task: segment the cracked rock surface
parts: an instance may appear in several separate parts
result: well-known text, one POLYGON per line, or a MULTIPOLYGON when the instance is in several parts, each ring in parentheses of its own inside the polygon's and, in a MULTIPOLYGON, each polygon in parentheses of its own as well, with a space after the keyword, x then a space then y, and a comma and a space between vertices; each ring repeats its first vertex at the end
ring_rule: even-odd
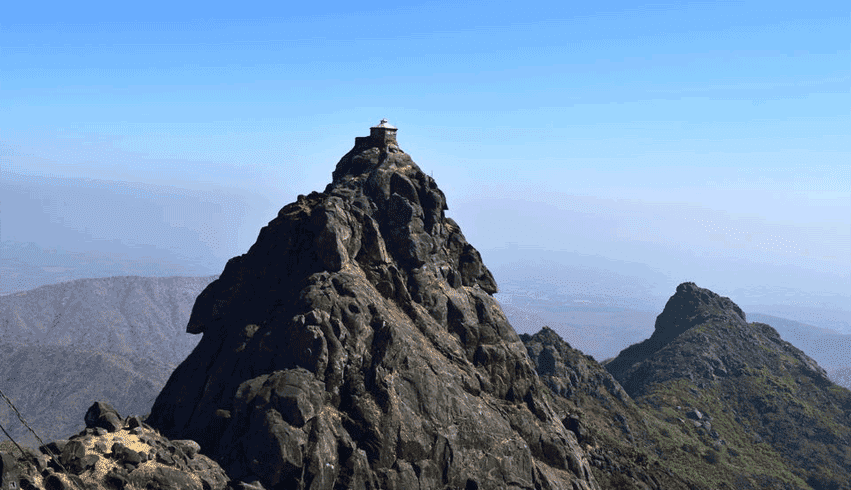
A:
POLYGON ((156 401, 147 422, 172 438, 194 440, 234 478, 269 488, 505 488, 600 489, 574 434, 566 429, 543 394, 545 390, 520 339, 493 298, 498 286, 475 248, 467 242, 457 223, 445 216, 446 198, 434 182, 396 145, 359 137, 354 148, 340 160, 325 191, 300 196, 260 231, 258 239, 246 254, 230 259, 218 280, 211 283, 197 299, 186 331, 204 335, 192 354, 177 368, 156 401))

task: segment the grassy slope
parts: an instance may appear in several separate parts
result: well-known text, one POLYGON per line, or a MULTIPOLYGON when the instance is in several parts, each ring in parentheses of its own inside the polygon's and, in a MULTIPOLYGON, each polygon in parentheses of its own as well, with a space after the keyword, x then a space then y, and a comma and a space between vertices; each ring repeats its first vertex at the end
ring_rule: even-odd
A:
MULTIPOLYGON (((640 483, 651 477, 660 489, 796 489, 847 488, 848 474, 842 463, 851 460, 847 419, 851 404, 851 393, 802 366, 791 356, 765 348, 781 366, 771 370, 746 367, 737 375, 711 380, 672 379, 652 386, 650 392, 636 399, 619 397, 616 389, 607 388, 602 381, 608 374, 602 366, 565 343, 558 361, 561 379, 547 381, 564 395, 564 379, 573 378, 576 389, 564 396, 550 392, 551 402, 563 416, 576 415, 590 435, 583 444, 596 462, 592 467, 596 478, 604 488, 642 488, 640 483), (695 408, 711 417, 708 424, 691 419, 688 415, 695 408)), ((686 332, 682 340, 698 346, 696 339, 709 340, 711 329, 699 328, 686 332)), ((524 342, 530 347, 530 338, 524 335, 524 342)), ((548 369, 539 365, 539 373, 548 369)))

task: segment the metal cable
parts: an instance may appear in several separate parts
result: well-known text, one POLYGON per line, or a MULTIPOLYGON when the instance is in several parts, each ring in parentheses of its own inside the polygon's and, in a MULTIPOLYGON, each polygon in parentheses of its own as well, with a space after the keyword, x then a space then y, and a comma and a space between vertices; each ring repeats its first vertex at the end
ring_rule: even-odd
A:
POLYGON ((1 423, 0 425, 0 429, 2 429, 3 433, 10 439, 21 452, 23 457, 27 458, 28 454, 28 453, 24 451, 22 447, 15 441, 2 425, 1 423))
MULTIPOLYGON (((13 410, 23 425, 29 429, 41 445, 40 447, 44 449, 51 457, 55 464, 61 469, 63 473, 67 474, 68 472, 59 461, 57 457, 41 439, 38 435, 29 425, 24 419, 20 413, 8 397, 0 389, 0 394, 7 403, 13 410)), ((13 443, 17 446, 17 444, 13 439, 13 443)), ((3 430, 4 434, 6 432, 4 428, 3 430)))

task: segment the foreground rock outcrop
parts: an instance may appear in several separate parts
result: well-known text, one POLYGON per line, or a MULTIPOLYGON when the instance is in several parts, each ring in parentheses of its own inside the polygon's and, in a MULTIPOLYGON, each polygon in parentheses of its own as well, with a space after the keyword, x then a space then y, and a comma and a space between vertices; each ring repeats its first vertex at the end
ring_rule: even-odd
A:
POLYGON ((95 402, 85 415, 86 429, 71 438, 54 441, 35 450, 25 446, 16 458, 10 453, 0 453, 0 488, 31 490, 118 490, 153 489, 164 490, 224 490, 229 488, 229 478, 216 462, 199 453, 200 446, 193 440, 168 440, 137 416, 122 418, 114 408, 104 402, 95 402))
POLYGON ((156 401, 147 422, 170 438, 198 440, 202 451, 220 463, 230 476, 247 482, 257 480, 266 488, 518 488, 598 489, 583 450, 553 410, 525 348, 492 296, 497 289, 494 279, 455 222, 445 216, 446 196, 396 144, 394 129, 382 124, 368 137, 356 139, 355 147, 341 159, 325 192, 300 196, 264 228, 248 253, 230 260, 219 279, 209 285, 197 300, 186 331, 204 335, 192 354, 177 368, 156 401))

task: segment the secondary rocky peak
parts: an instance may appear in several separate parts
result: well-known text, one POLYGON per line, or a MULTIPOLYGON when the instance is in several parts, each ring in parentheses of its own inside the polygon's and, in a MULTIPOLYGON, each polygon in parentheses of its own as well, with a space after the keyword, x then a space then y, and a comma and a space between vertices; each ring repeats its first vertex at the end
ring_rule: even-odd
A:
MULTIPOLYGON (((650 338, 626 348, 616 358, 605 364, 606 368, 632 397, 642 394, 654 381, 668 380, 680 375, 676 372, 685 369, 680 360, 683 350, 695 349, 702 352, 699 363, 694 363, 687 368, 694 375, 713 377, 738 369, 740 365, 728 361, 741 356, 731 354, 727 362, 719 361, 721 345, 733 344, 735 339, 756 339, 755 334, 762 335, 760 328, 750 327, 745 320, 745 313, 729 298, 723 297, 690 281, 679 285, 656 320, 655 329, 650 338), (665 364, 666 368, 654 371, 654 376, 648 375, 654 362, 665 364), (709 328, 713 333, 698 333, 696 326, 709 328)), ((765 326, 773 341, 780 342, 779 336, 771 327, 765 326)))
POLYGON ((527 338, 546 346, 557 346, 563 345, 570 349, 569 344, 562 339, 560 335, 548 326, 544 326, 539 332, 533 335, 525 334, 521 335, 521 339, 525 342, 527 342, 527 338))
POLYGON ((685 414, 710 448, 728 447, 728 454, 737 455, 741 448, 767 442, 772 451, 771 462, 780 461, 795 473, 801 482, 784 488, 807 488, 803 482, 813 488, 847 488, 851 454, 844 450, 851 439, 851 393, 831 383, 824 370, 806 354, 781 338, 777 331, 769 325, 757 322, 747 323, 741 309, 730 300, 690 283, 680 285, 657 319, 656 329, 650 338, 625 349, 605 367, 633 399, 643 405, 660 411, 690 407, 685 414), (733 442, 734 427, 749 438, 733 442), (707 412, 712 414, 711 428, 703 422, 707 412))
POLYGON ((685 282, 678 286, 674 295, 670 297, 662 313, 657 317, 653 336, 661 342, 666 342, 695 326, 709 322, 735 323, 742 325, 746 324, 745 314, 730 298, 721 296, 707 289, 698 287, 694 282, 685 282))
POLYGON ((195 440, 235 478, 259 482, 269 488, 598 488, 573 434, 567 431, 544 396, 545 390, 523 345, 493 297, 497 285, 475 248, 467 242, 457 223, 445 216, 446 198, 434 182, 397 145, 394 128, 383 122, 340 160, 325 191, 299 196, 262 230, 248 253, 229 260, 219 279, 209 285, 195 303, 186 331, 205 334, 195 350, 175 371, 155 403, 148 423, 174 438, 195 440))

